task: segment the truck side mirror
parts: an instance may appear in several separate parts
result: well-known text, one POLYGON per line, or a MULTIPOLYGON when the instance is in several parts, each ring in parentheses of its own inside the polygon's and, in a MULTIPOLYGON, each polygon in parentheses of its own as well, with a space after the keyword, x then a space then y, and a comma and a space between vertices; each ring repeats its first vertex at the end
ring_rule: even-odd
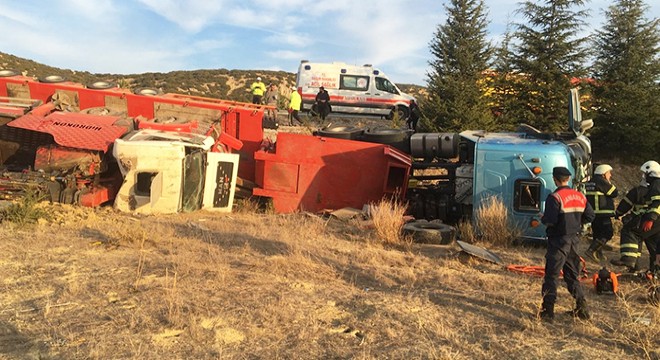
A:
POLYGON ((581 125, 580 123, 580 128, 582 132, 583 133, 590 129, 594 126, 594 122, 593 119, 588 119, 586 120, 582 120, 581 125))

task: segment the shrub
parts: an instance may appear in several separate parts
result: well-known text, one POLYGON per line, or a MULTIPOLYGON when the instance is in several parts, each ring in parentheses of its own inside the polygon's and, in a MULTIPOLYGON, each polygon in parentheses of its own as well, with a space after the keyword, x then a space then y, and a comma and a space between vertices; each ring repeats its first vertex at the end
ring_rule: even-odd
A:
POLYGON ((395 200, 382 199, 377 203, 370 205, 370 212, 373 222, 377 241, 384 244, 400 244, 404 243, 404 238, 402 234, 402 229, 405 222, 403 217, 407 206, 395 200))
POLYGON ((457 225, 457 232, 458 238, 462 241, 469 243, 475 243, 478 239, 475 230, 470 221, 460 221, 457 225))
POLYGON ((492 245, 501 246, 509 246, 520 234, 520 229, 509 221, 508 210, 500 196, 493 196, 486 199, 481 207, 477 209, 475 215, 476 231, 477 235, 482 242, 492 245))
POLYGON ((48 212, 44 209, 37 206, 42 199, 36 190, 28 189, 25 193, 24 197, 17 202, 2 210, 2 219, 21 225, 32 223, 36 223, 40 219, 45 218, 46 220, 49 216, 48 212))

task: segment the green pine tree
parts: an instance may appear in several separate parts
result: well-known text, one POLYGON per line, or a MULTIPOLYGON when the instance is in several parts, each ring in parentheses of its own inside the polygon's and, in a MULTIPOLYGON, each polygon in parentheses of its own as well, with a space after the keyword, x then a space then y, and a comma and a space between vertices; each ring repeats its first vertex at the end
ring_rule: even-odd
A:
POLYGON ((523 116, 519 113, 520 108, 516 107, 516 86, 515 82, 521 80, 520 76, 516 76, 513 71, 511 46, 512 35, 508 28, 502 41, 495 51, 494 64, 494 72, 492 75, 492 92, 491 99, 493 106, 492 110, 496 120, 498 129, 505 130, 514 130, 523 116))
POLYGON ((432 69, 427 75, 428 98, 422 101, 420 105, 426 120, 421 125, 433 131, 459 131, 467 129, 492 129, 494 125, 493 117, 485 94, 484 71, 488 69, 492 49, 486 38, 487 20, 483 0, 450 0, 449 5, 445 6, 448 15, 446 23, 438 26, 435 37, 430 44, 430 49, 434 58, 430 63, 432 69))
POLYGON ((641 161, 657 158, 660 148, 660 60, 658 53, 660 46, 660 19, 647 20, 644 15, 649 7, 641 0, 618 0, 606 10, 606 22, 602 29, 597 32, 595 40, 596 58, 594 63, 595 77, 598 81, 594 92, 597 112, 593 137, 594 146, 602 151, 609 151, 609 155, 619 154, 627 158, 641 161))
POLYGON ((585 47, 587 38, 578 36, 584 24, 584 19, 589 13, 585 10, 573 10, 574 7, 583 7, 585 0, 539 0, 539 2, 527 1, 523 2, 518 12, 525 21, 515 24, 514 38, 517 44, 513 50, 511 62, 516 75, 519 79, 515 83, 516 101, 515 108, 520 121, 545 131, 556 131, 567 130, 567 120, 568 98, 572 79, 583 77, 586 73, 583 65, 588 59, 588 53, 585 47))

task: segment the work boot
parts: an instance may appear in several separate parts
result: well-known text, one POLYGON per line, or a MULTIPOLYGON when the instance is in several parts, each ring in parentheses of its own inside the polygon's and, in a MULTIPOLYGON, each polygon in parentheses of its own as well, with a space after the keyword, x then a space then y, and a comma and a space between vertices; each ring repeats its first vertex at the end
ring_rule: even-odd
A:
POLYGON ((584 298, 580 298, 582 299, 577 299, 575 309, 572 310, 568 313, 570 314, 574 317, 576 317, 582 320, 588 320, 590 319, 590 315, 587 308, 586 301, 584 298))
POLYGON ((617 266, 624 266, 629 270, 633 270, 629 272, 632 272, 637 271, 637 263, 633 258, 627 257, 623 257, 619 259, 612 259, 611 258, 610 263, 617 266))
POLYGON ((600 264, 603 259, 602 248, 603 244, 597 241, 593 241, 590 245, 589 247, 584 254, 583 257, 584 258, 588 260, 592 261, 598 264, 600 264))
POLYGON ((552 323, 554 319, 554 309, 550 308, 545 308, 538 314, 538 318, 542 321, 549 323, 552 323))

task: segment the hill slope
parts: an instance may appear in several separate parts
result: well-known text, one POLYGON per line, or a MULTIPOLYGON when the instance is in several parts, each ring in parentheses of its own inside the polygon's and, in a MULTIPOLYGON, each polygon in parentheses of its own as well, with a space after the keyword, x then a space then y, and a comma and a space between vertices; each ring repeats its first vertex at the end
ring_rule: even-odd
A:
MULTIPOLYGON (((188 71, 174 71, 166 73, 149 73, 125 75, 99 74, 57 68, 0 52, 0 69, 12 69, 21 72, 26 76, 43 77, 50 75, 58 75, 63 76, 72 81, 87 84, 101 80, 114 82, 124 88, 134 89, 143 87, 160 88, 163 92, 179 93, 188 95, 210 97, 237 101, 250 102, 249 87, 256 77, 260 76, 266 84, 271 83, 278 84, 283 93, 287 93, 286 89, 295 84, 295 73, 281 71, 208 69, 188 71)), ((423 88, 413 85, 399 85, 402 91, 418 96, 423 88)))

